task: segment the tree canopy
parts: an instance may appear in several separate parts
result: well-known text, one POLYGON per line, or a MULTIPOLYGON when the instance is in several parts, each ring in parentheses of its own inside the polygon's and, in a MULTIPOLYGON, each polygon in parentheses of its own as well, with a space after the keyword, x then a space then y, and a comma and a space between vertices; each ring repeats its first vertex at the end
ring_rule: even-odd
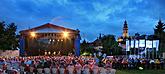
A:
POLYGON ((114 35, 106 35, 101 38, 101 39, 103 46, 103 52, 104 52, 108 55, 120 55, 121 53, 122 48, 120 47, 119 47, 114 35))
POLYGON ((13 23, 7 24, 3 21, 4 22, 0 22, 0 50, 12 50, 16 49, 18 45, 18 41, 16 37, 16 32, 17 26, 13 23))
POLYGON ((88 43, 88 42, 84 40, 81 44, 81 48, 80 46, 81 50, 81 54, 88 53, 90 53, 88 55, 93 53, 94 51, 94 47, 88 43))
MULTIPOLYGON (((121 55, 122 51, 122 48, 120 46, 119 47, 114 35, 105 35, 102 37, 100 37, 94 41, 94 42, 99 44, 101 40, 101 46, 103 46, 103 48, 101 49, 103 53, 106 53, 108 55, 121 55)), ((85 52, 90 53, 95 53, 93 52, 97 53, 97 51, 98 50, 94 49, 94 47, 93 43, 89 43, 84 40, 81 44, 81 54, 85 52)))

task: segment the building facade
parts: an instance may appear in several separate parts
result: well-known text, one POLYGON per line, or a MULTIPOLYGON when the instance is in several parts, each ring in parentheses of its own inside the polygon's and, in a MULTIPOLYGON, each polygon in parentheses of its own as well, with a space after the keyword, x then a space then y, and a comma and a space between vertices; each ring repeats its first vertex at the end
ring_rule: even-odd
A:
POLYGON ((80 55, 80 37, 79 30, 75 30, 67 28, 66 28, 52 24, 48 23, 40 26, 25 30, 20 31, 20 55, 23 56, 29 56, 46 55, 66 55, 70 53, 73 53, 78 56, 80 55))
POLYGON ((144 57, 149 58, 155 58, 159 57, 158 54, 159 48, 158 50, 159 46, 159 40, 156 36, 152 35, 140 35, 139 33, 135 33, 134 37, 133 35, 131 36, 128 35, 128 26, 127 21, 124 21, 123 30, 123 36, 118 37, 118 41, 119 45, 120 46, 122 47, 122 51, 123 53, 121 54, 125 55, 129 55, 128 56, 132 55, 137 56, 140 58, 144 57))
POLYGON ((123 53, 121 54, 127 54, 125 53, 126 47, 126 40, 129 39, 128 30, 128 25, 126 20, 125 19, 123 26, 123 27, 122 31, 123 29, 122 36, 118 37, 118 41, 117 39, 119 46, 123 48, 122 51, 123 53))
POLYGON ((131 36, 131 38, 126 40, 126 51, 124 51, 128 54, 126 55, 133 55, 138 57, 139 58, 145 58, 143 57, 148 58, 158 58, 159 56, 158 52, 159 50, 159 40, 156 36, 152 35, 139 35, 135 34, 135 36, 131 36))

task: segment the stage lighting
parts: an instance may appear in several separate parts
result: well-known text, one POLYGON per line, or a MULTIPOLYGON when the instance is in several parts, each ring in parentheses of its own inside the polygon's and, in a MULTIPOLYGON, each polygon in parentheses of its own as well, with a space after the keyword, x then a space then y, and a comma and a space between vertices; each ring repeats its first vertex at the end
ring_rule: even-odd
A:
POLYGON ((36 37, 36 36, 35 32, 32 32, 30 33, 31 37, 36 37))
POLYGON ((63 32, 63 37, 66 38, 68 37, 68 32, 63 32))

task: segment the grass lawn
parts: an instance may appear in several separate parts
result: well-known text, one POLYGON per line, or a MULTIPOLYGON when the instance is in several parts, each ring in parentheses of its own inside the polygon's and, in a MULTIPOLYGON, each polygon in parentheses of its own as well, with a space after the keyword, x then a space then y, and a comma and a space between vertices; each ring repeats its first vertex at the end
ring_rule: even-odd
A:
POLYGON ((116 74, 165 74, 165 70, 117 70, 116 74))

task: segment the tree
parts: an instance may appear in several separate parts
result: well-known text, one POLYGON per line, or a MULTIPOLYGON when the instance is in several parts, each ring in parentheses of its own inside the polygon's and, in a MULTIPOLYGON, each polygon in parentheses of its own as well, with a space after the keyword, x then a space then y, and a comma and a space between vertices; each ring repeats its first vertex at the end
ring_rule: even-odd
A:
POLYGON ((16 37, 16 32, 15 34, 17 27, 14 23, 13 23, 6 25, 5 22, 0 22, 0 49, 5 50, 11 50, 16 49, 18 45, 18 41, 16 37))
POLYGON ((165 26, 164 22, 163 24, 161 20, 160 19, 157 25, 156 25, 154 30, 154 34, 160 37, 160 35, 164 32, 165 26))
POLYGON ((94 47, 89 44, 89 43, 84 40, 81 44, 80 46, 81 50, 81 54, 86 53, 92 54, 94 51, 94 47))
POLYGON ((16 48, 18 45, 18 41, 16 37, 16 32, 15 34, 17 27, 14 23, 12 23, 8 25, 6 29, 6 33, 8 34, 6 34, 8 37, 7 36, 8 44, 10 47, 9 49, 16 49, 16 48))
POLYGON ((5 29, 5 22, 0 22, 0 49, 3 49, 4 48, 4 44, 5 40, 4 41, 5 29))
POLYGON ((159 53, 163 52, 164 50, 165 52, 165 42, 164 44, 165 40, 165 35, 164 28, 165 30, 165 25, 160 19, 158 23, 155 27, 154 30, 155 37, 156 35, 158 37, 160 41, 158 42, 160 42, 159 45, 159 53))
POLYGON ((102 37, 101 40, 103 44, 103 51, 108 55, 119 55, 121 51, 121 48, 119 47, 114 35, 106 35, 102 37))

